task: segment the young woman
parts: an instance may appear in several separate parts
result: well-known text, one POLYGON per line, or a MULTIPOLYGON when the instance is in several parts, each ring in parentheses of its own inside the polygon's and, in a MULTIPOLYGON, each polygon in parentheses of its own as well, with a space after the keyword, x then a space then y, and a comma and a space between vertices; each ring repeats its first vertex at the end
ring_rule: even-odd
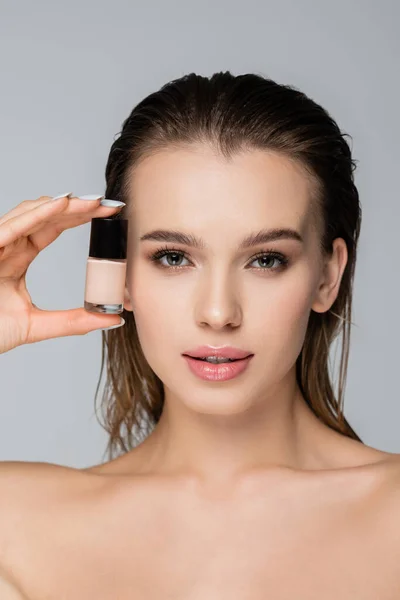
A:
POLYGON ((0 351, 58 336, 79 335, 120 323, 117 315, 92 314, 81 308, 64 311, 44 311, 33 305, 25 284, 26 270, 33 259, 65 230, 107 215, 129 219, 127 270, 123 326, 103 334, 103 358, 107 356, 107 383, 103 399, 104 424, 109 434, 108 462, 80 470, 47 463, 3 462, 0 471, 0 564, 2 599, 29 598, 175 600, 364 599, 394 600, 400 597, 399 544, 399 456, 365 445, 343 416, 343 399, 349 349, 353 284, 362 211, 354 178, 355 161, 339 126, 323 108, 296 89, 253 74, 235 76, 226 71, 207 78, 192 74, 171 82, 140 102, 123 124, 120 137, 112 144, 106 169, 106 198, 124 202, 122 209, 74 196, 24 201, 0 219, 0 351), (342 333, 339 393, 334 392, 328 367, 331 343, 342 333), (218 354, 233 363, 216 365, 218 354))

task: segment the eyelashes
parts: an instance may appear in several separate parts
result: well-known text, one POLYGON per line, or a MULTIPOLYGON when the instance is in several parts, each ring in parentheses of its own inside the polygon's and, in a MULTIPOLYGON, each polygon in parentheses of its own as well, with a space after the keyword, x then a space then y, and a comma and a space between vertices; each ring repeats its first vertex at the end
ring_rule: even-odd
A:
MULTIPOLYGON (((250 264, 257 260, 264 259, 279 261, 279 266, 274 268, 262 267, 256 268, 256 270, 270 272, 279 272, 285 270, 288 266, 290 261, 287 256, 273 250, 266 250, 258 253, 252 257, 249 264, 250 264)), ((157 266, 162 269, 173 270, 185 269, 185 266, 167 265, 161 264, 161 259, 167 256, 175 255, 176 256, 185 258, 190 261, 189 257, 184 251, 173 248, 163 247, 152 253, 149 257, 152 262, 156 263, 157 266)))

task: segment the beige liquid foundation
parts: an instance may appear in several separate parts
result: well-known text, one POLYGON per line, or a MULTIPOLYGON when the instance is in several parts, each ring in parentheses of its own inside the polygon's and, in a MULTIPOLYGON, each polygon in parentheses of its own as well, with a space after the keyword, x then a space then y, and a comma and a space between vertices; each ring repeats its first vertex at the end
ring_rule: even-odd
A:
POLYGON ((91 223, 89 254, 87 261, 84 308, 90 312, 113 314, 123 313, 123 305, 126 276, 126 265, 128 219, 92 218, 91 223))

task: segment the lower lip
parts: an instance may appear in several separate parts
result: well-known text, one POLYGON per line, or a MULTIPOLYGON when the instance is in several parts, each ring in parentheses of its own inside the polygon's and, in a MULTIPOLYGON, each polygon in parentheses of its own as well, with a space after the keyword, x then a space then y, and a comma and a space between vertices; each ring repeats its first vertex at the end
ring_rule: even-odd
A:
POLYGON ((209 363, 205 361, 197 360, 189 356, 183 355, 193 373, 202 379, 212 381, 224 381, 232 379, 244 371, 247 367, 253 355, 246 358, 235 361, 235 362, 216 364, 209 363))

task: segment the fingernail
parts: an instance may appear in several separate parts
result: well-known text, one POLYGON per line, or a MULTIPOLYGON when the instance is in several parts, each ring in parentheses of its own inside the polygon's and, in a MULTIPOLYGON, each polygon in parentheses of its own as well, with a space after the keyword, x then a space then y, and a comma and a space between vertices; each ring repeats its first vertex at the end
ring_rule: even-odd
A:
POLYGON ((102 195, 85 195, 83 196, 78 196, 78 199, 85 200, 98 200, 105 197, 102 195))
POLYGON ((118 207, 125 206, 126 204, 122 202, 114 200, 108 199, 103 199, 102 201, 101 199, 100 205, 108 207, 118 207))
POLYGON ((64 197, 69 197, 73 195, 73 193, 71 192, 69 193, 65 193, 52 198, 52 200, 57 200, 64 197))
POLYGON ((106 330, 109 330, 117 328, 122 326, 126 323, 125 322, 124 318, 121 317, 121 321, 120 323, 109 327, 103 328, 100 329, 104 331, 106 330))

